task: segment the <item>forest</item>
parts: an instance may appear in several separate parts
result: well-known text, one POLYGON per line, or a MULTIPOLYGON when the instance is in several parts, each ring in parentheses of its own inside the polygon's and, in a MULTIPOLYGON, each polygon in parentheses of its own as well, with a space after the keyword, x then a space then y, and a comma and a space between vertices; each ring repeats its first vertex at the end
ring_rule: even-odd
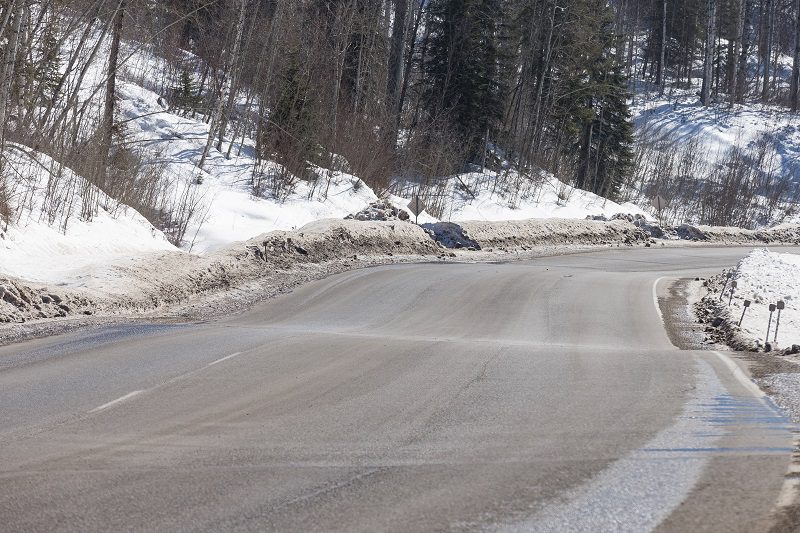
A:
MULTIPOLYGON (((701 223, 752 226, 776 219, 776 213, 797 204, 800 188, 793 171, 777 165, 770 141, 733 147, 713 158, 694 143, 675 146, 641 128, 635 132, 631 107, 640 99, 691 98, 721 114, 743 106, 768 106, 790 115, 798 110, 800 67, 800 0, 1 0, 0 9, 0 218, 8 223, 25 192, 8 156, 9 148, 45 154, 56 164, 86 178, 82 217, 92 217, 92 197, 112 199, 136 208, 158 227, 180 237, 194 206, 187 188, 173 198, 153 154, 131 140, 119 109, 118 82, 132 80, 160 95, 170 112, 206 121, 210 134, 195 164, 202 171, 211 149, 231 157, 252 139, 255 160, 248 183, 253 195, 286 196, 298 181, 316 181, 315 168, 346 170, 378 192, 417 190, 434 210, 442 204, 445 179, 466 172, 491 172, 492 187, 503 187, 513 198, 534 192, 547 172, 564 183, 615 200, 648 199, 658 192, 671 199, 673 223, 689 218, 701 223), (143 72, 131 67, 131 58, 147 51, 156 67, 143 72)), ((48 214, 55 219, 69 198, 50 201, 48 214)))

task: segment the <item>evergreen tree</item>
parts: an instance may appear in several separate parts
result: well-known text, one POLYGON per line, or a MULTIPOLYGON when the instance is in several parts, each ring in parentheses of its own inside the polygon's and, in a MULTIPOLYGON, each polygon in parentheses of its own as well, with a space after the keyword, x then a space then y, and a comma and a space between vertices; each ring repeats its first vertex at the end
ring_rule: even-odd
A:
POLYGON ((505 3, 500 0, 433 0, 430 6, 430 28, 429 53, 423 67, 425 77, 424 104, 430 120, 440 120, 444 114, 463 145, 467 159, 476 163, 483 153, 485 136, 498 126, 503 116, 507 88, 504 78, 508 68, 508 59, 501 53, 505 3))
POLYGON ((203 103, 203 97, 199 94, 199 90, 197 85, 190 74, 187 69, 183 69, 177 86, 173 90, 173 104, 176 110, 186 113, 190 113, 199 110, 203 103))
POLYGON ((619 67, 615 66, 608 77, 604 87, 593 99, 592 106, 595 116, 584 127, 583 145, 580 151, 581 157, 578 163, 576 185, 607 198, 616 199, 621 185, 632 167, 633 159, 632 145, 633 141, 633 129, 627 102, 629 96, 627 92, 627 83, 619 67))
POLYGON ((309 80, 298 58, 291 58, 280 77, 278 98, 268 120, 261 145, 266 152, 262 154, 264 159, 274 157, 288 169, 298 175, 304 175, 306 168, 306 161, 311 158, 315 145, 311 113, 309 107, 309 80))
POLYGON ((573 115, 580 122, 581 134, 578 149, 577 169, 575 182, 576 186, 608 198, 615 198, 623 181, 632 166, 633 128, 628 103, 629 97, 627 82, 615 51, 619 44, 617 38, 610 32, 610 14, 597 2, 590 0, 587 5, 594 4, 601 16, 598 21, 597 57, 588 56, 586 75, 582 79, 583 88, 575 92, 585 94, 585 108, 573 115))

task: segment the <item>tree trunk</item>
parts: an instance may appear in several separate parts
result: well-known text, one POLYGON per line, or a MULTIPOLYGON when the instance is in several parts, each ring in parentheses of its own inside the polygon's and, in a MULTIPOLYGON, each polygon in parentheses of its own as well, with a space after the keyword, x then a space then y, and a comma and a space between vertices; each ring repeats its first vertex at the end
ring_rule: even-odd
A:
POLYGON ((107 173, 111 152, 114 127, 114 116, 116 93, 116 74, 118 66, 119 51, 123 24, 126 0, 120 0, 114 15, 112 26, 112 37, 108 65, 108 72, 106 82, 106 92, 100 132, 101 138, 98 166, 96 170, 96 183, 101 189, 107 186, 107 173))
POLYGON ((800 0, 796 0, 794 4, 795 10, 795 25, 794 44, 793 65, 790 88, 790 94, 791 108, 792 112, 797 112, 798 108, 798 97, 800 82, 800 0))
POLYGON ((392 121, 389 141, 392 146, 396 145, 400 118, 399 101, 404 64, 403 51, 405 47, 405 39, 407 27, 408 11, 408 0, 395 0, 394 19, 392 29, 387 78, 387 103, 389 116, 392 121))
POLYGON ((744 0, 732 0, 732 10, 734 18, 732 22, 733 28, 733 34, 730 40, 728 63, 728 79, 729 107, 733 107, 737 101, 738 81, 738 72, 739 50, 743 36, 744 16, 744 0))
POLYGON ((227 88, 229 84, 228 77, 232 75, 232 72, 236 63, 244 28, 247 0, 239 0, 240 4, 240 10, 238 22, 232 50, 228 57, 224 77, 221 83, 220 92, 212 119, 209 128, 209 136, 197 167, 202 171, 213 143, 217 128, 225 109, 227 88))
POLYGON ((742 36, 740 46, 739 61, 737 70, 736 89, 736 103, 741 102, 745 95, 747 88, 747 64, 750 54, 753 36, 750 21, 751 12, 749 0, 743 0, 742 25, 742 36))
POLYGON ((661 9, 662 13, 661 24, 661 37, 659 63, 658 62, 656 83, 659 88, 659 95, 663 95, 665 82, 666 56, 667 26, 667 0, 662 0, 661 9))
POLYGON ((714 50, 715 42, 716 0, 707 0, 707 15, 706 34, 704 56, 704 69, 702 86, 701 91, 701 103, 705 106, 710 105, 711 101, 710 95, 712 83, 714 50))
POLYGON ((764 18, 765 16, 764 28, 765 32, 764 37, 763 60, 763 82, 761 98, 765 103, 768 99, 769 95, 770 66, 771 60, 771 53, 773 37, 774 15, 774 4, 773 0, 767 0, 764 9, 764 18))
POLYGON ((585 190, 588 183, 589 171, 591 164, 591 146, 593 134, 594 119, 584 126, 583 137, 581 149, 581 153, 575 186, 576 188, 585 190))
POLYGON ((7 113, 10 103, 10 97, 16 69, 17 49, 18 39, 22 17, 22 8, 21 4, 13 5, 8 6, 7 16, 11 17, 11 34, 8 39, 8 43, 5 49, 4 58, 2 68, 2 78, 0 81, 0 149, 5 149, 7 117, 7 113))
MULTIPOLYGON (((228 97, 220 126, 217 146, 217 150, 221 152, 224 138, 233 109, 239 85, 240 73, 240 64, 238 51, 242 45, 243 29, 244 22, 240 15, 240 20, 241 26, 237 26, 237 43, 235 44, 236 52, 231 63, 230 86, 228 97)), ((256 24, 252 24, 248 34, 248 43, 251 41, 256 24)), ((229 159, 230 150, 236 135, 234 131, 232 136, 230 145, 225 159, 229 159)), ((258 7, 256 7, 255 12, 250 14, 255 22, 257 19, 258 7)))

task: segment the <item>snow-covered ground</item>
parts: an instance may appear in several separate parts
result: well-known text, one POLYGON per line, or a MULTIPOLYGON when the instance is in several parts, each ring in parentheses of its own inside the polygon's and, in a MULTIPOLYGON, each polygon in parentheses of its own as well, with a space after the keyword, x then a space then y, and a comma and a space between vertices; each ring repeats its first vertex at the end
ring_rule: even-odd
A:
MULTIPOLYGON (((619 204, 584 190, 577 189, 561 182, 551 174, 544 173, 537 177, 537 182, 529 187, 523 186, 515 189, 522 194, 509 190, 520 180, 516 173, 499 174, 490 170, 484 173, 468 173, 448 178, 444 193, 449 201, 439 220, 426 214, 419 218, 419 223, 473 221, 503 221, 550 218, 565 218, 584 219, 588 216, 604 215, 609 218, 618 213, 641 214, 652 220, 652 215, 630 202, 619 204)), ((407 205, 408 199, 395 196, 390 199, 398 207, 407 205)))
POLYGON ((8 180, 9 194, 14 204, 13 222, 4 228, 0 223, 0 275, 8 275, 28 280, 58 285, 83 286, 92 279, 95 273, 109 265, 130 261, 153 252, 178 250, 168 242, 164 235, 133 209, 119 205, 66 168, 58 166, 50 157, 19 147, 11 147, 5 154, 5 168, 17 176, 17 180, 8 180), (85 191, 90 191, 99 198, 100 206, 90 221, 82 217, 85 191), (82 190, 84 194, 72 194, 82 190))
MULTIPOLYGON (((213 146, 202 171, 197 167, 210 130, 202 116, 191 118, 170 111, 164 98, 171 82, 153 74, 166 71, 157 51, 127 43, 126 52, 130 52, 118 82, 118 122, 123 125, 125 142, 142 149, 146 160, 160 168, 175 203, 183 199, 194 211, 179 247, 185 252, 202 255, 271 231, 296 229, 316 220, 345 217, 378 200, 376 193, 355 175, 318 168, 316 184, 297 179, 289 193, 278 199, 268 193, 254 195, 252 181, 255 162, 255 141, 238 135, 231 146, 231 125, 220 152, 213 146)), ((55 220, 45 204, 52 199, 52 179, 45 170, 56 167, 48 157, 25 148, 28 155, 11 155, 12 185, 36 182, 34 190, 11 200, 22 202, 0 241, 0 273, 34 281, 82 285, 108 265, 123 263, 150 252, 178 251, 138 213, 109 199, 90 222, 82 216, 81 194, 76 195, 76 204, 55 220)), ((499 173, 468 173, 445 178, 437 194, 443 196, 434 210, 438 218, 425 211, 419 218, 419 223, 567 218, 583 219, 591 215, 640 214, 653 218, 634 203, 617 204, 586 191, 578 190, 545 173, 524 179, 512 172, 499 173)), ((800 122, 767 106, 738 106, 731 112, 698 106, 694 94, 647 100, 638 95, 633 110, 638 131, 646 129, 656 138, 671 138, 677 145, 699 138, 707 153, 720 153, 737 144, 751 144, 767 133, 778 142, 781 169, 793 172, 800 153, 800 122)), ((92 89, 104 79, 102 61, 88 70, 84 98, 98 100, 92 89)), ((388 201, 405 210, 414 187, 400 187, 402 196, 390 195, 388 201)), ((65 183, 79 192, 85 188, 85 181, 64 168, 65 183)))
MULTIPOLYGON (((157 94, 132 83, 124 83, 120 92, 124 96, 120 107, 129 124, 128 132, 159 155, 159 160, 166 161, 166 171, 173 176, 180 176, 185 184, 201 176, 202 185, 193 185, 202 204, 200 211, 205 215, 195 219, 187 232, 186 248, 202 253, 273 230, 291 230, 321 218, 340 218, 358 211, 377 199, 376 193, 357 177, 350 174, 319 169, 317 185, 298 180, 293 192, 285 199, 252 196, 251 178, 254 165, 254 142, 246 137, 240 151, 239 141, 234 142, 230 160, 226 156, 229 143, 223 143, 223 153, 213 148, 202 173, 196 166, 207 140, 208 126, 202 121, 172 114, 162 107, 157 94)), ((484 174, 474 173, 448 178, 447 195, 451 199, 440 219, 450 221, 475 220, 491 221, 557 217, 566 218, 584 218, 588 215, 612 215, 620 212, 643 213, 633 204, 620 205, 585 191, 576 190, 550 176, 542 176, 542 187, 532 194, 511 202, 507 191, 489 186, 498 176, 490 171, 484 174), (475 197, 457 187, 465 183, 475 197)), ((410 199, 393 196, 389 199, 395 206, 405 208, 410 199)), ((426 213, 419 218, 420 224, 439 220, 426 213)))
POLYGON ((757 103, 738 104, 729 109, 725 103, 707 107, 701 105, 696 95, 691 94, 648 98, 640 95, 632 108, 635 127, 639 135, 646 135, 651 141, 666 141, 672 146, 681 147, 692 141, 698 142, 698 154, 707 156, 711 161, 721 158, 730 149, 737 146, 744 148, 751 147, 765 135, 775 146, 778 167, 790 180, 800 180, 800 118, 784 108, 757 103))
MULTIPOLYGON (((800 343, 800 255, 771 252, 766 249, 756 249, 740 261, 732 277, 737 282, 730 314, 737 322, 742 315, 744 300, 750 300, 751 304, 745 314, 742 324, 742 333, 754 340, 758 340, 764 345, 770 316, 769 305, 783 300, 785 308, 781 313, 777 339, 777 347, 781 348, 800 343)), ((774 343, 777 315, 777 310, 772 317, 769 339, 769 343, 774 343)), ((729 299, 730 283, 723 299, 729 299)))
MULTIPOLYGON (((650 196, 656 193, 651 188, 665 190, 668 201, 673 194, 695 195, 705 180, 721 180, 714 174, 725 168, 734 168, 736 157, 746 165, 736 171, 755 187, 748 217, 757 228, 781 223, 800 223, 800 117, 779 106, 750 102, 729 107, 724 100, 707 107, 701 105, 694 90, 683 89, 660 97, 653 93, 637 94, 631 109, 637 140, 637 155, 641 166, 637 180, 650 196)), ((696 213, 683 201, 677 201, 666 209, 667 221, 676 224, 684 222, 699 223, 696 213)))

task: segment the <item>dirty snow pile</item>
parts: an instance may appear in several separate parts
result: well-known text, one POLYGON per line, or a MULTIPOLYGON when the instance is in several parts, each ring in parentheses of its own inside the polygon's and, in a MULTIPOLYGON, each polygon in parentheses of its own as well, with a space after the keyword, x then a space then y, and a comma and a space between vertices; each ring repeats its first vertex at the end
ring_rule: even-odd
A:
MULTIPOLYGON (((783 348, 800 343, 800 255, 771 252, 766 249, 757 249, 741 260, 734 273, 733 279, 737 281, 731 312, 732 317, 738 321, 742 314, 744 299, 750 300, 751 304, 742 322, 742 333, 754 340, 765 342, 770 313, 768 305, 783 301, 786 307, 781 313, 777 339, 777 348, 783 348)), ((775 330, 778 312, 774 312, 768 341, 775 347, 775 330)), ((730 297, 727 290, 724 299, 730 297)))
POLYGON ((115 202, 65 167, 59 165, 47 156, 20 146, 10 146, 5 153, 5 168, 18 178, 6 182, 7 192, 14 208, 12 223, 5 227, 0 223, 0 275, 7 275, 32 281, 62 285, 82 286, 93 278, 98 271, 110 265, 126 261, 131 261, 154 252, 178 251, 163 235, 135 210, 115 202), (89 222, 82 215, 85 205, 84 194, 97 197, 100 205, 89 222))

